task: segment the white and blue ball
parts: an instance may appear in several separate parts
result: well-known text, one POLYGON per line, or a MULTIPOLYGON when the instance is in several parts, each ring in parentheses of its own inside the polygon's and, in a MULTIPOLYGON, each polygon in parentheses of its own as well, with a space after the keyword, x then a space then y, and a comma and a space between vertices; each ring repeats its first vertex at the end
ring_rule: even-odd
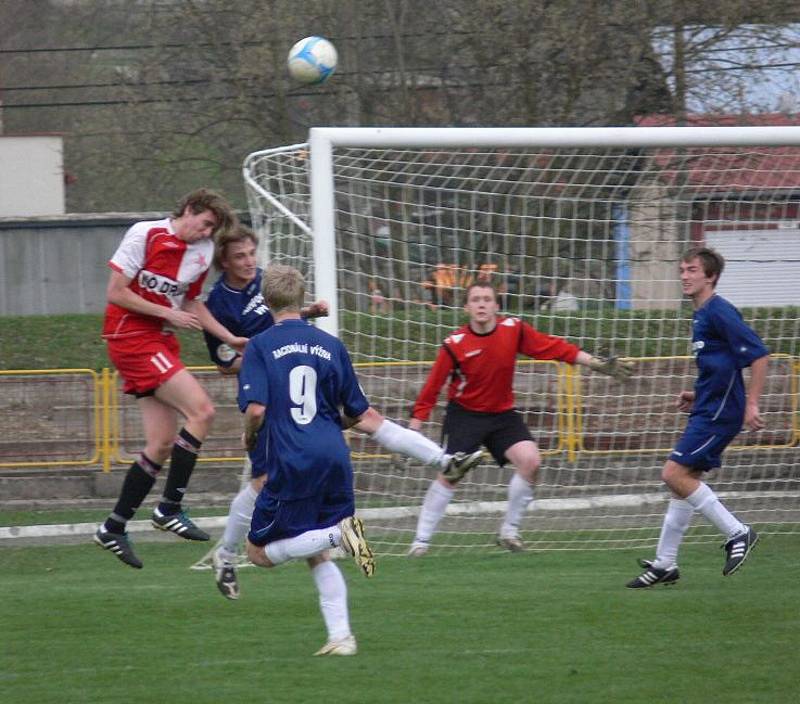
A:
POLYGON ((337 52, 333 44, 325 38, 318 36, 311 36, 302 39, 293 45, 289 52, 287 61, 289 73, 294 80, 307 84, 320 84, 326 81, 335 71, 338 59, 337 52))

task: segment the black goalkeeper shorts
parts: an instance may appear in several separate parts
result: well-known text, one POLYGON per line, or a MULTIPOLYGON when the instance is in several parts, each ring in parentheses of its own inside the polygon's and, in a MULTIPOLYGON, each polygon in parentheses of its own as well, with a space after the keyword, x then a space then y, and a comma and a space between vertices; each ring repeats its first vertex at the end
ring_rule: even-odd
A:
POLYGON ((504 456, 508 448, 521 441, 533 441, 533 437, 524 421, 523 416, 519 411, 513 410, 497 413, 487 413, 467 410, 454 401, 449 401, 446 411, 442 431, 442 444, 448 453, 462 452, 472 453, 484 445, 499 465, 503 466, 510 461, 504 456))

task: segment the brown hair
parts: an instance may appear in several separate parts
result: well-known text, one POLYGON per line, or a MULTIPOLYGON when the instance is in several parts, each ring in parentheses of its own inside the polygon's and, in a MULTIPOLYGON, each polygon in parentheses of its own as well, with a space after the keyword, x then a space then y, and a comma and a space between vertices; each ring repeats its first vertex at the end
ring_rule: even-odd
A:
POLYGON ((476 288, 484 288, 491 289, 493 296, 494 301, 497 302, 499 301, 499 295, 496 287, 491 283, 487 281, 477 281, 472 283, 466 288, 465 293, 465 304, 468 302, 471 291, 476 288))
POLYGON ((274 313, 289 310, 299 311, 303 304, 305 293, 305 281, 301 272, 291 266, 275 264, 268 266, 263 275, 262 286, 262 293, 266 303, 274 313))
POLYGON ((215 216, 217 223, 214 234, 225 231, 238 222, 236 215, 227 201, 219 194, 207 188, 199 188, 183 196, 177 204, 172 216, 177 218, 182 216, 187 208, 195 215, 207 210, 211 211, 215 216))
POLYGON ((222 270, 222 262, 226 254, 226 249, 230 244, 247 240, 249 239, 254 245, 258 246, 259 242, 259 238, 252 229, 241 223, 237 222, 234 226, 228 229, 220 231, 215 238, 214 244, 215 244, 213 263, 216 268, 222 270))
POLYGON ((705 275, 710 278, 715 276, 712 286, 715 288, 726 264, 722 255, 712 248, 700 246, 695 246, 684 252, 681 258, 682 263, 687 263, 696 258, 700 260, 705 275))

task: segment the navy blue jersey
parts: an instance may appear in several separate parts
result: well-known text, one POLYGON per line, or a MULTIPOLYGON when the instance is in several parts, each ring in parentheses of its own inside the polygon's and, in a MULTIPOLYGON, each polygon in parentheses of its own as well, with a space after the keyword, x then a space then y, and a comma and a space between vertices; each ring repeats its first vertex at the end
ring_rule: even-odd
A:
POLYGON ((714 295, 693 314, 692 348, 699 372, 694 388, 696 394, 690 417, 740 428, 744 419, 746 394, 741 370, 769 353, 760 338, 744 321, 739 311, 728 301, 718 295, 714 295))
POLYGON ((352 491, 352 473, 349 450, 343 436, 340 406, 349 417, 358 417, 368 409, 369 404, 359 385, 348 352, 338 339, 312 326, 304 320, 290 319, 279 323, 252 338, 246 349, 239 376, 239 405, 243 412, 251 401, 266 406, 267 458, 268 492, 280 500, 302 499, 314 495, 324 487, 330 472, 341 473, 349 484, 343 491, 352 491))
MULTIPOLYGON (((259 268, 254 279, 243 289, 235 289, 225 282, 223 274, 216 280, 206 300, 206 305, 216 320, 229 330, 233 335, 250 338, 272 326, 273 318, 263 298, 261 291, 262 270, 259 268)), ((237 352, 206 331, 203 331, 211 359, 219 367, 230 367, 238 356, 237 352)))

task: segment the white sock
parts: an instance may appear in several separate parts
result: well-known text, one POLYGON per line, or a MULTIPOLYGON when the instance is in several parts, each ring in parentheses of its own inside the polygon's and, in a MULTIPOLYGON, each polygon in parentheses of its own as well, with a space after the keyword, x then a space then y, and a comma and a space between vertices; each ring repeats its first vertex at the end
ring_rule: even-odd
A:
POLYGON ((515 537, 519 535, 519 528, 521 524, 524 513, 528 506, 533 500, 533 488, 531 484, 520 475, 516 471, 513 475, 508 487, 508 504, 506 516, 500 530, 501 537, 515 537))
POLYGON ((341 539, 341 532, 337 524, 328 528, 311 530, 294 537, 283 539, 267 544, 264 549, 265 555, 273 565, 281 564, 290 560, 310 557, 332 548, 339 547, 341 539))
POLYGON ((257 493, 249 483, 237 495, 231 502, 228 516, 222 540, 222 546, 227 553, 237 554, 250 528, 257 493))
POLYGON ((429 542, 433 535, 439 522, 445 513, 447 506, 455 493, 454 489, 446 487, 438 480, 434 480, 427 491, 418 520, 415 538, 415 542, 429 542))
POLYGON ((442 448, 421 433, 401 426, 389 420, 385 419, 379 428, 370 437, 390 451, 400 453, 418 460, 427 465, 441 465, 445 454, 442 448))
POLYGON ((329 641, 340 640, 351 635, 348 611, 346 583, 341 572, 335 563, 331 561, 325 561, 312 568, 311 572, 319 594, 320 609, 327 629, 329 641))
POLYGON ((691 523, 694 509, 688 501, 672 498, 669 503, 664 519, 656 552, 656 559, 653 566, 662 569, 668 569, 676 565, 678 551, 684 536, 691 523))
POLYGON ((730 538, 745 532, 745 526, 732 514, 724 506, 709 486, 701 482, 699 488, 685 499, 695 510, 699 511, 726 536, 730 538))

